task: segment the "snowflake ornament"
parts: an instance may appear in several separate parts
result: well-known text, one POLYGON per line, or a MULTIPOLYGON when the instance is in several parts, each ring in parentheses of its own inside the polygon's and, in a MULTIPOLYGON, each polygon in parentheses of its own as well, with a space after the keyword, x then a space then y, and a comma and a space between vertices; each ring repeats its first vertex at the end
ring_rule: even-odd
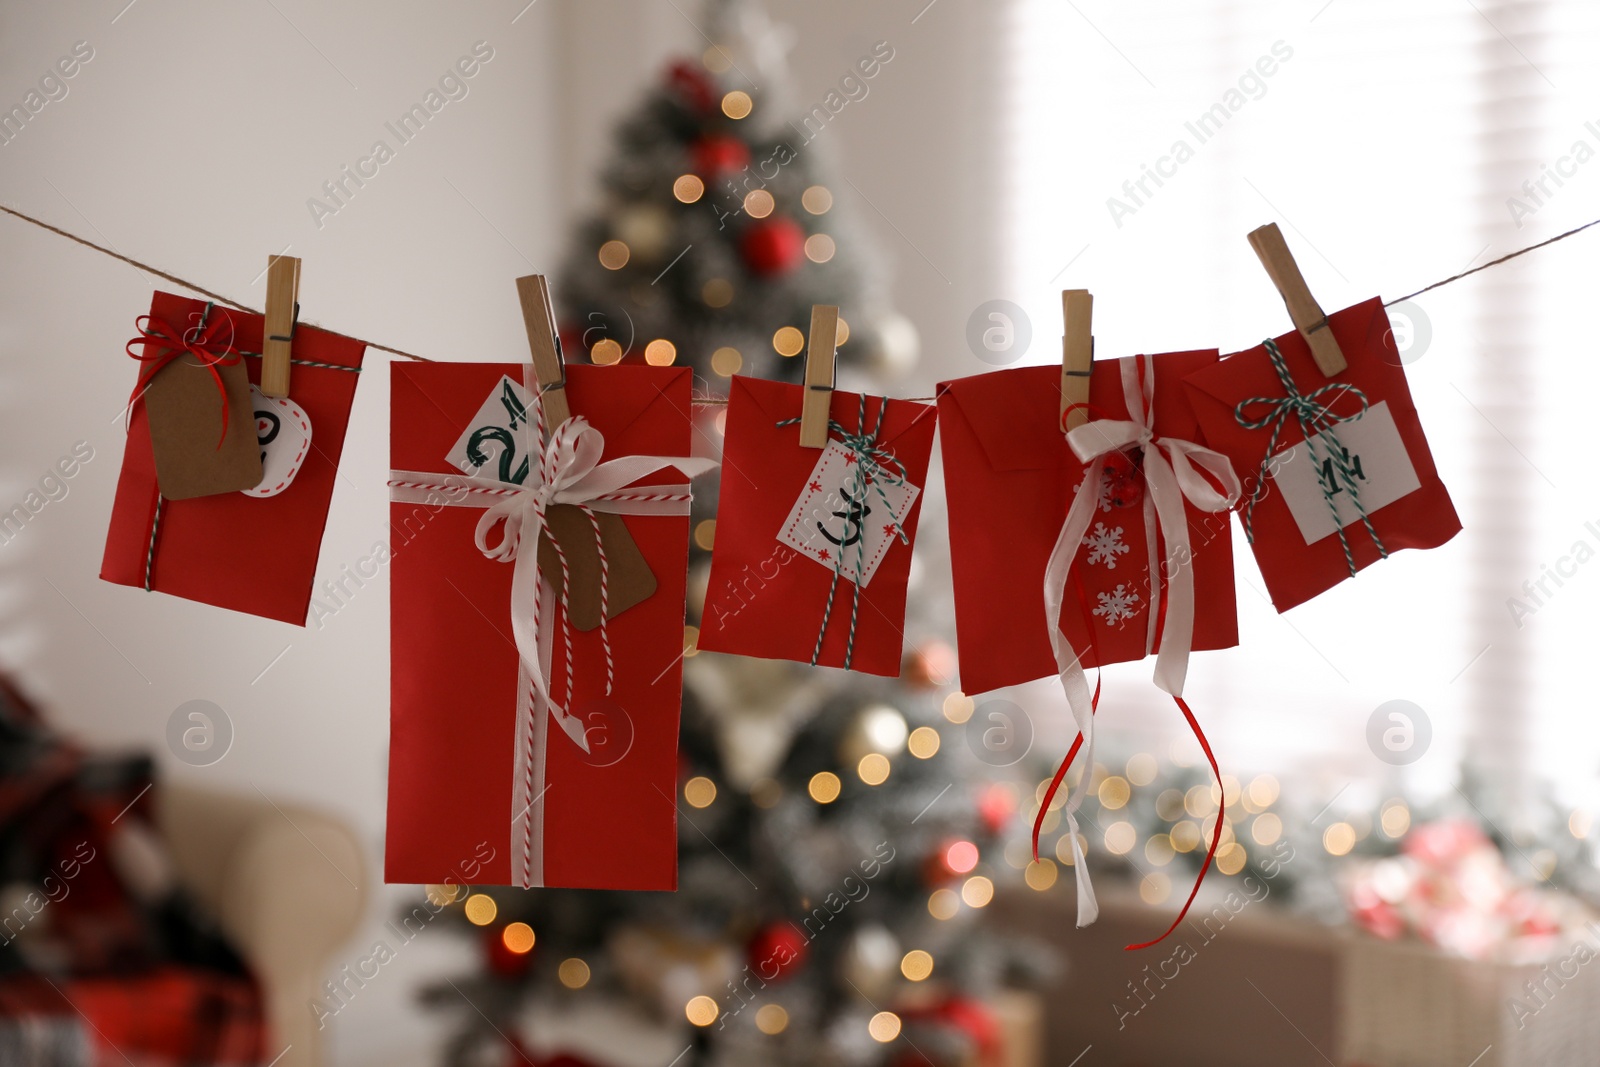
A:
POLYGON ((1087 561, 1091 566, 1103 562, 1108 569, 1116 569, 1117 556, 1129 553, 1131 549, 1129 545, 1122 541, 1124 527, 1116 527, 1108 529, 1104 523, 1096 523, 1092 532, 1081 543, 1089 549, 1087 561))
POLYGON ((1092 610, 1093 615, 1102 617, 1106 625, 1120 627, 1135 616, 1143 608, 1139 605, 1140 597, 1136 592, 1129 590, 1125 584, 1118 584, 1111 593, 1099 592, 1097 596, 1100 606, 1092 610))
MULTIPOLYGON (((1101 512, 1110 512, 1114 504, 1112 482, 1108 472, 1102 471, 1099 487, 1098 500, 1098 507, 1101 512)), ((1074 490, 1075 494, 1082 491, 1088 478, 1088 473, 1086 470, 1084 475, 1074 490)))

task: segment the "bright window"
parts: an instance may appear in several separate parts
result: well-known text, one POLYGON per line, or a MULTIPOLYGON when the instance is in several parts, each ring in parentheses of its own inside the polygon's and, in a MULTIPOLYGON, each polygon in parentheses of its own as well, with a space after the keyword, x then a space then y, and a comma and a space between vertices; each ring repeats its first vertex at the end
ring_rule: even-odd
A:
MULTIPOLYGON (((1255 226, 1276 220, 1328 312, 1379 294, 1387 300, 1600 216, 1600 10, 1589 0, 1256 1, 1244 0, 1013 0, 1007 181, 1010 290, 1031 315, 1035 340, 1028 362, 1058 360, 1061 288, 1093 289, 1100 357, 1211 346, 1235 352, 1291 328, 1285 310, 1244 237, 1255 226)), ((1235 536, 1242 647, 1194 657, 1188 693, 1228 765, 1296 773, 1329 796, 1354 779, 1357 797, 1406 777, 1419 791, 1448 791, 1463 757, 1518 788, 1552 779, 1569 802, 1593 805, 1600 753, 1600 709, 1590 677, 1600 617, 1600 488, 1587 442, 1600 378, 1594 287, 1600 263, 1600 229, 1419 298, 1429 338, 1407 371, 1437 462, 1467 529, 1441 550, 1403 553, 1282 617, 1271 609, 1243 538, 1235 536), (1366 747, 1366 721, 1379 704, 1398 697, 1420 704, 1432 722, 1432 749, 1404 771, 1378 761, 1366 747), (1522 582, 1540 580, 1546 566, 1571 572, 1534 602, 1522 582), (1537 610, 1514 621, 1512 597, 1537 610)), ((1182 719, 1152 686, 1149 662, 1109 671, 1105 723, 1163 739, 1181 735, 1182 719)))

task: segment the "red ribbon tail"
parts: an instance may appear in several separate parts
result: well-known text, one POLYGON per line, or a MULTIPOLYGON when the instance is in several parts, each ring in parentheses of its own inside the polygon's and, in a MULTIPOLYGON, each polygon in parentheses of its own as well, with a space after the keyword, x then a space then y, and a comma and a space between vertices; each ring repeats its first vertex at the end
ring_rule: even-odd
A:
POLYGON ((1174 696, 1174 700, 1188 722, 1208 760, 1216 780, 1219 794, 1215 825, 1208 850, 1201 869, 1189 894, 1178 915, 1164 933, 1150 941, 1125 946, 1125 950, 1132 951, 1154 946, 1169 937, 1186 916, 1212 863, 1219 846, 1224 823, 1225 793, 1219 768, 1211 747, 1192 711, 1181 697, 1174 696))
MULTIPOLYGON (((1039 839, 1045 815, 1067 772, 1083 745, 1084 739, 1083 734, 1079 732, 1041 800, 1039 809, 1034 822, 1032 833, 1032 852, 1035 863, 1039 860, 1039 839)), ((1101 692, 1101 677, 1097 672, 1097 681, 1091 704, 1091 714, 1096 713, 1101 692)), ((1091 773, 1088 768, 1084 773, 1091 773)))

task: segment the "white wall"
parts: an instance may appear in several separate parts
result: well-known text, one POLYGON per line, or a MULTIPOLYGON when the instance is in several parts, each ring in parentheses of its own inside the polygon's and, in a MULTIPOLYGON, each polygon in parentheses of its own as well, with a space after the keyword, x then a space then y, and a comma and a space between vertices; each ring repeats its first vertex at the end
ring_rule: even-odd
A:
MULTIPOLYGON (((611 120, 676 50, 702 51, 689 0, 474 0, 446 5, 270 0, 218 5, 189 0, 46 4, 0 1, 0 106, 10 108, 77 41, 88 41, 95 55, 0 154, 0 198, 7 204, 258 307, 266 255, 286 250, 305 259, 301 298, 305 320, 442 359, 516 359, 525 346, 510 282, 516 275, 555 269, 570 208, 592 206, 588 180, 607 146, 611 120), (451 103, 337 214, 316 225, 306 203, 480 39, 495 49, 465 98, 451 103)), ((171 778, 320 805, 353 820, 371 846, 371 884, 380 869, 387 731, 387 590, 380 578, 318 630, 294 628, 101 582, 97 575, 123 442, 118 416, 136 374, 122 349, 156 282, 135 269, 0 216, 0 505, 7 509, 80 440, 95 456, 12 542, 0 545, 0 661, 17 670, 62 726, 96 744, 152 748, 171 778), (232 720, 236 740, 224 760, 197 770, 168 757, 162 736, 172 710, 196 697, 218 703, 232 720)), ((983 178, 991 18, 968 0, 859 4, 786 0, 773 13, 796 27, 797 98, 810 106, 877 40, 891 41, 897 57, 827 131, 837 163, 873 204, 852 204, 894 266, 897 303, 923 334, 924 366, 903 391, 921 391, 941 375, 976 371, 959 338, 970 307, 991 295, 995 206, 983 178)), ((369 352, 323 549, 319 583, 386 535, 387 357, 369 352)), ((427 1029, 405 999, 416 975, 436 975, 456 946, 436 945, 404 959, 332 1026, 341 1063, 429 1062, 427 1029)))

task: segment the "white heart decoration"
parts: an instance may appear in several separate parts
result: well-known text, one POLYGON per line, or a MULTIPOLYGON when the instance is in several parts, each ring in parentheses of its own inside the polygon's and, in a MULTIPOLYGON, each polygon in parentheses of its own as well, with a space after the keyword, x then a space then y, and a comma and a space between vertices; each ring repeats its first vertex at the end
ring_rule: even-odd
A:
POLYGON ((284 491, 298 474, 310 449, 312 430, 310 419, 302 408, 287 398, 268 397, 253 383, 250 390, 258 440, 262 452, 263 480, 254 488, 240 491, 247 495, 260 498, 272 497, 284 491))

